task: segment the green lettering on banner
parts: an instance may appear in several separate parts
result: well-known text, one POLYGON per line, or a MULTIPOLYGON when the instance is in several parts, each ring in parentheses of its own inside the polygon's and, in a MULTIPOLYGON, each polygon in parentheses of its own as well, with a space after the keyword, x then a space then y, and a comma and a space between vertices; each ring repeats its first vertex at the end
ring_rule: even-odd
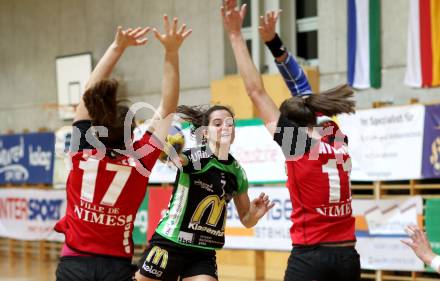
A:
POLYGON ((145 245, 147 241, 146 242, 146 237, 148 222, 148 193, 147 191, 144 199, 139 209, 138 210, 136 217, 135 224, 133 231, 133 241, 135 245, 145 245))
MULTIPOLYGON (((427 199, 425 206, 425 223, 427 235, 430 242, 432 246, 433 250, 436 254, 440 254, 440 226, 438 214, 440 214, 440 199, 427 199)), ((432 268, 428 267, 430 272, 434 272, 432 268)))

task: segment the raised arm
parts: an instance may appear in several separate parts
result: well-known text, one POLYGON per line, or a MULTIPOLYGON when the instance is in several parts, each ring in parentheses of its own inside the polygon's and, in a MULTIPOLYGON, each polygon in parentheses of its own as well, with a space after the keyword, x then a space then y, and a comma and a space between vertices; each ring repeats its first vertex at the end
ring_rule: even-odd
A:
MULTIPOLYGON (((132 46, 139 46, 147 44, 148 39, 144 37, 150 29, 149 27, 132 29, 130 28, 123 30, 119 25, 114 40, 98 63, 94 70, 93 70, 85 88, 86 91, 95 84, 100 81, 109 77, 119 59, 127 47, 132 46)), ((90 119, 89 113, 84 103, 83 97, 81 100, 75 112, 74 121, 90 119)))
POLYGON ((292 95, 293 96, 307 96, 313 93, 307 78, 302 68, 298 64, 292 54, 286 50, 280 38, 276 32, 276 24, 281 11, 268 11, 265 15, 260 17, 260 22, 259 31, 261 39, 263 40, 275 59, 275 63, 292 95))
POLYGON ((267 93, 264 87, 260 74, 253 63, 241 32, 241 28, 246 11, 246 5, 242 5, 239 10, 236 6, 236 0, 225 0, 221 10, 224 26, 228 34, 240 74, 243 79, 247 93, 258 111, 259 117, 263 119, 270 133, 273 135, 275 131, 276 124, 278 120, 280 113, 274 102, 267 93))
POLYGON ((414 252, 417 256, 419 258, 426 264, 431 266, 435 270, 440 274, 440 257, 434 253, 426 235, 418 226, 412 225, 408 225, 405 230, 412 239, 408 241, 402 240, 402 242, 410 247, 414 252))
POLYGON ((151 131, 153 131, 155 136, 161 141, 164 141, 168 133, 169 128, 173 119, 173 114, 175 111, 178 103, 180 87, 179 64, 179 49, 185 39, 191 34, 192 30, 186 30, 186 25, 184 24, 178 29, 178 19, 175 17, 170 25, 168 15, 163 15, 163 23, 165 32, 162 34, 156 29, 153 30, 155 36, 163 46, 165 52, 164 59, 164 64, 162 84, 162 97, 158 108, 149 126, 151 131))

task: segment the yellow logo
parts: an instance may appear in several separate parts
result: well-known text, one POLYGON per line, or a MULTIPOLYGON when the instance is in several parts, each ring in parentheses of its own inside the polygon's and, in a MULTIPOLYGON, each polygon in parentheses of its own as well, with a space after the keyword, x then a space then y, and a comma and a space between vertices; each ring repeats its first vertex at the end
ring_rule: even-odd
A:
POLYGON ((203 215, 207 209, 210 209, 210 211, 208 219, 206 223, 211 226, 216 226, 220 218, 223 211, 225 205, 225 201, 224 199, 220 199, 217 195, 209 195, 211 196, 207 196, 204 200, 200 202, 195 211, 192 217, 191 222, 196 224, 200 223, 200 221, 203 215))
POLYGON ((160 263, 160 267, 164 269, 165 269, 167 264, 168 258, 168 252, 165 250, 157 246, 154 246, 149 253, 146 259, 147 262, 151 262, 156 265, 159 265, 160 260, 162 259, 162 262, 160 263), (151 260, 152 258, 152 262, 151 260))
POLYGON ((435 170, 440 172, 440 137, 437 138, 437 139, 433 141, 431 148, 432 152, 430 159, 430 161, 433 166, 435 170))

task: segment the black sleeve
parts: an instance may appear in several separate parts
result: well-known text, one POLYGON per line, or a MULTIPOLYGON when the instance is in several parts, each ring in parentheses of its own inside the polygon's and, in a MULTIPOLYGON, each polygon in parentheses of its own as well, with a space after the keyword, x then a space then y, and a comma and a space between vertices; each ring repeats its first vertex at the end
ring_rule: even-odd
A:
POLYGON ((77 121, 72 124, 73 127, 71 141, 70 150, 74 149, 76 144, 74 142, 79 140, 79 144, 78 149, 80 151, 86 149, 91 149, 94 147, 89 143, 88 143, 86 139, 86 135, 87 131, 91 128, 92 124, 91 125, 91 120, 79 120, 81 121, 77 121))
POLYGON ((191 148, 184 150, 182 153, 184 157, 186 157, 187 162, 186 165, 183 166, 183 172, 189 174, 193 172, 194 170, 194 168, 192 160, 191 148))
POLYGON ((280 115, 277 126, 274 136, 274 140, 281 148, 286 158, 292 158, 290 157, 300 156, 310 149, 311 143, 311 138, 308 136, 306 127, 300 127, 294 122, 290 120, 286 117, 284 115, 280 115))

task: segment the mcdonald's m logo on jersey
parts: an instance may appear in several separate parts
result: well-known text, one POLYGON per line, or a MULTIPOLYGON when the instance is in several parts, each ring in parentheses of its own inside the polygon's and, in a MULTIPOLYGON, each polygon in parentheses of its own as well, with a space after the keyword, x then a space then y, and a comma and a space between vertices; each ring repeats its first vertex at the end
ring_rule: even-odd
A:
POLYGON ((167 264, 168 258, 168 252, 165 250, 157 246, 154 246, 150 251, 145 261, 148 262, 150 262, 156 265, 159 265, 160 262, 160 267, 163 269, 165 269, 167 264))
POLYGON ((205 212, 209 209, 210 211, 206 224, 212 226, 217 226, 226 203, 224 199, 220 199, 217 195, 211 195, 204 198, 198 205, 191 219, 191 224, 199 224, 205 212))

